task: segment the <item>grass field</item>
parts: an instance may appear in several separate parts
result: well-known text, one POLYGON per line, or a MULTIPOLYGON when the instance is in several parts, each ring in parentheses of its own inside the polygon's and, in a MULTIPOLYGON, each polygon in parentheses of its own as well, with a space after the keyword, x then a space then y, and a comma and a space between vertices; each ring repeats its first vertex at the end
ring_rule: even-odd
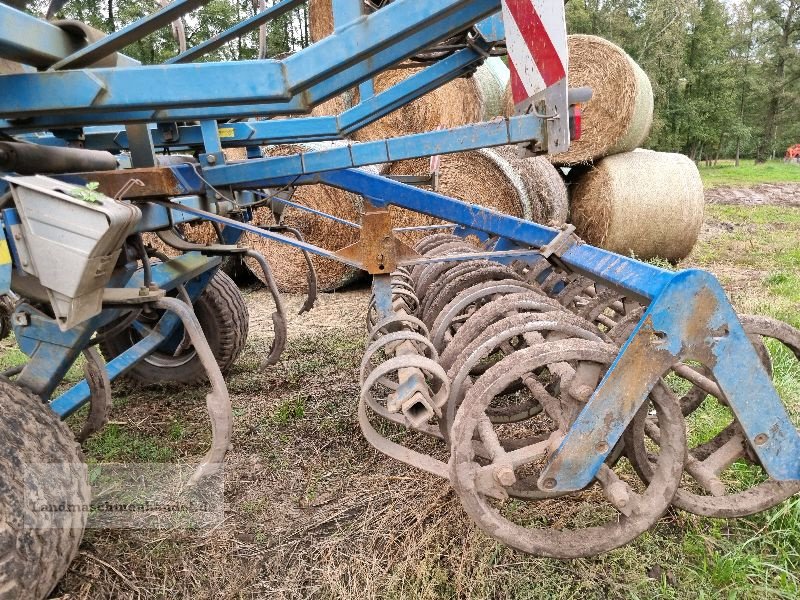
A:
POLYGON ((708 167, 703 164, 698 165, 705 188, 712 188, 722 186, 750 186, 767 183, 778 183, 793 182, 800 183, 800 164, 794 163, 786 163, 777 160, 758 165, 752 160, 742 160, 737 168, 733 160, 722 160, 715 166, 708 167))

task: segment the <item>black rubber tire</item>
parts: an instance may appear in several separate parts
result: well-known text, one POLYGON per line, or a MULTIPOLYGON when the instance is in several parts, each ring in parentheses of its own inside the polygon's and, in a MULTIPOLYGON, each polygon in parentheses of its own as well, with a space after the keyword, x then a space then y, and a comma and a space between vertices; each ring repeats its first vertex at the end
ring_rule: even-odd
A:
MULTIPOLYGON (((194 310, 218 364, 223 373, 229 370, 244 348, 247 338, 249 326, 249 314, 240 290, 232 279, 222 271, 217 271, 206 288, 194 304, 194 310)), ((176 357, 155 352, 135 365, 124 377, 129 381, 142 384, 163 383, 169 382, 190 384, 199 383, 208 380, 205 371, 193 348, 189 348, 185 353, 176 357)), ((126 350, 138 339, 130 328, 101 342, 100 348, 106 360, 111 360, 126 350)))
POLYGON ((0 599, 40 599, 46 597, 59 581, 77 554, 85 526, 91 497, 87 468, 73 434, 41 400, 6 380, 0 380, 0 506, 0 599), (65 511, 54 512, 38 509, 43 505, 64 505, 65 511), (35 465, 47 464, 47 470, 37 476, 35 465))

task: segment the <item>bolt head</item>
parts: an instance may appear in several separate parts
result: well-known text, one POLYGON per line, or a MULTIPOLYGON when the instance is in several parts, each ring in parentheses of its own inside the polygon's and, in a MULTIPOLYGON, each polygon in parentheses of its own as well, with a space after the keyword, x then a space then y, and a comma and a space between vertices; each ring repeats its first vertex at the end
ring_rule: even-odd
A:
POLYGON ((555 479, 549 478, 543 481, 543 488, 547 490, 550 490, 555 488, 557 483, 555 479))
POLYGON ((605 442, 601 442, 596 445, 596 451, 601 454, 605 454, 609 449, 609 444, 605 442))
POLYGON ((768 441, 769 437, 768 435, 764 433, 759 433, 761 434, 756 435, 754 439, 755 444, 760 446, 764 444, 768 441))
POLYGON ((208 155, 205 160, 209 163, 207 164, 215 164, 217 161, 216 156, 212 155, 208 155))
POLYGON ((494 471, 494 476, 497 482, 502 485, 507 487, 513 485, 516 481, 516 477, 513 470, 510 466, 504 466, 500 467, 494 471))

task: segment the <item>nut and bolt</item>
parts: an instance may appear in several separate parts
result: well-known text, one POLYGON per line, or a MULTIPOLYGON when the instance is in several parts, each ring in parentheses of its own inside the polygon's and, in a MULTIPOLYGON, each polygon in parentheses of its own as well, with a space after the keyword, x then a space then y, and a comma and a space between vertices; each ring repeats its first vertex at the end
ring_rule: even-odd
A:
POLYGON ((217 161, 216 156, 212 155, 214 154, 209 154, 206 158, 207 163, 211 165, 216 164, 217 161))
POLYGON ((157 283, 153 282, 151 282, 148 287, 149 291, 154 292, 159 290, 159 287, 157 283))
POLYGON ((141 297, 145 297, 149 295, 149 291, 148 287, 142 286, 139 289, 138 295, 141 297))
POLYGON ((516 481, 516 477, 513 468, 509 466, 503 466, 498 468, 494 472, 494 477, 497 482, 502 485, 507 487, 513 485, 516 481))
POLYGON ((755 444, 760 446, 766 443, 769 439, 768 435, 764 433, 759 433, 761 434, 756 435, 754 439, 755 444))
POLYGON ((22 327, 28 326, 30 321, 28 313, 24 312, 18 312, 13 315, 13 321, 15 325, 22 327))

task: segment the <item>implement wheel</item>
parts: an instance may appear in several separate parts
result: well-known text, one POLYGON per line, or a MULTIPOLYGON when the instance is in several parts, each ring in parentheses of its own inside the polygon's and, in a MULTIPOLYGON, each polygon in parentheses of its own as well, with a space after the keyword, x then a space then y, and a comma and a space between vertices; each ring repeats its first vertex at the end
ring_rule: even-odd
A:
MULTIPOLYGON (((231 278, 222 271, 217 272, 194 304, 193 308, 211 349, 223 373, 229 370, 245 346, 249 325, 249 314, 240 290, 231 278)), ((190 384, 205 381, 207 376, 198 356, 188 340, 184 339, 183 327, 179 325, 172 337, 161 347, 130 369, 124 376, 130 381, 144 384, 173 382, 190 384)), ((141 339, 141 334, 132 326, 100 343, 100 348, 107 361, 115 358, 141 339)), ((149 318, 143 314, 138 320, 149 327, 154 326, 162 314, 160 310, 149 318)))
POLYGON ((71 432, 41 400, 6 380, 0 380, 0 507, 0 599, 25 598, 36 600, 47 596, 64 574, 77 553, 88 514, 90 495, 87 469, 78 446, 71 432))

